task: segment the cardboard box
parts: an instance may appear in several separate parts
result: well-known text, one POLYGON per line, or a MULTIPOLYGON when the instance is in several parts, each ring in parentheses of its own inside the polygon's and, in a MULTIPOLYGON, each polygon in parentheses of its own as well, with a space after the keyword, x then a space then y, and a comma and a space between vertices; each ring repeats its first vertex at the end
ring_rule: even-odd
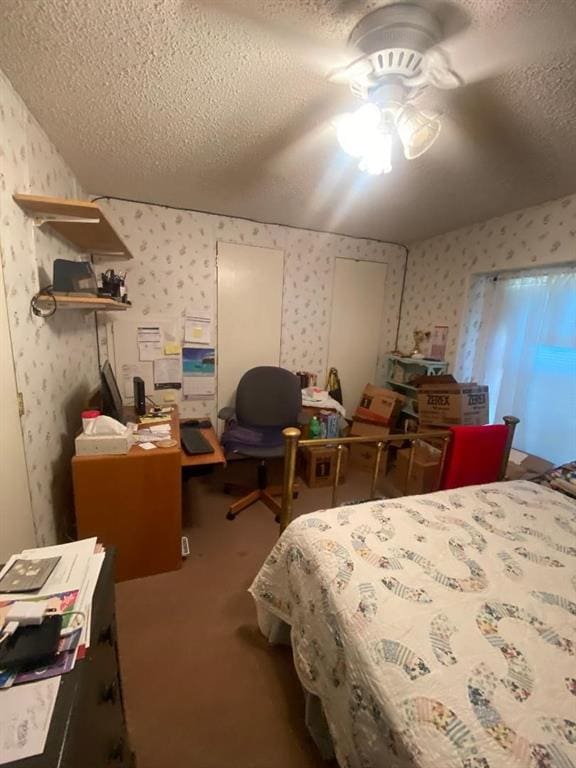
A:
POLYGON ((439 479, 438 475, 441 456, 441 450, 425 442, 419 440, 415 442, 413 463, 411 475, 406 484, 409 463, 410 449, 402 449, 397 452, 396 464, 389 478, 396 489, 404 495, 414 495, 432 492, 438 487, 439 479))
POLYGON ((368 384, 364 389, 360 403, 355 412, 354 419, 375 424, 390 428, 394 427, 405 400, 404 396, 395 391, 368 384))
MULTIPOLYGON (((350 461, 351 465, 363 471, 373 471, 377 448, 377 444, 365 445, 350 445, 350 461)), ((382 435, 389 435, 390 429, 381 425, 362 421, 355 419, 352 423, 350 431, 350 436, 378 437, 382 435)), ((380 467, 379 474, 385 474, 386 470, 386 462, 383 454, 380 467)))
MULTIPOLYGON (((431 381, 420 384, 417 395, 418 415, 421 428, 430 425, 444 427, 455 425, 481 425, 489 422, 489 394, 487 386, 470 383, 447 383, 431 381)), ((426 377, 433 380, 440 377, 426 377)))
MULTIPOLYGON (((335 476, 337 455, 337 451, 336 447, 319 446, 302 448, 300 452, 300 469, 299 473, 304 481, 310 488, 332 486, 335 476)), ((339 484, 344 483, 347 469, 348 452, 345 447, 342 452, 342 456, 339 480, 339 484)))

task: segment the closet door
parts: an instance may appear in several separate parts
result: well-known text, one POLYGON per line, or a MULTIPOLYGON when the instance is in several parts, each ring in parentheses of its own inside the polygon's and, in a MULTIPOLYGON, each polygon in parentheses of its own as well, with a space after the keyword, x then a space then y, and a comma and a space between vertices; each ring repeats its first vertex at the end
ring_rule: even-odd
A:
POLYGON ((337 367, 340 377, 347 416, 351 417, 358 404, 362 392, 366 383, 375 383, 384 308, 387 265, 381 262, 359 261, 337 258, 335 266, 328 362, 330 367, 337 367))
POLYGON ((240 378, 247 370, 260 365, 279 365, 280 351, 284 256, 281 250, 228 243, 218 241, 217 246, 218 297, 218 409, 234 404, 236 387, 240 378))

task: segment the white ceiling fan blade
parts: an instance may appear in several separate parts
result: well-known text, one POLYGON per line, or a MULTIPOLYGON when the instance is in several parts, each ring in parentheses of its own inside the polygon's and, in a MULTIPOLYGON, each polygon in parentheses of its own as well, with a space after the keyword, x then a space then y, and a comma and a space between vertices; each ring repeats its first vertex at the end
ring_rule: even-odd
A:
POLYGON ((501 20, 498 24, 480 29, 471 28, 442 42, 441 46, 453 69, 464 83, 471 83, 499 75, 516 67, 542 63, 549 59, 557 61, 570 51, 576 50, 576 1, 564 3, 560 0, 558 6, 547 5, 545 14, 542 10, 527 11, 520 16, 501 20))
POLYGON ((241 29, 248 30, 255 35, 255 45, 266 43, 278 48, 287 54, 296 56, 324 77, 329 72, 337 68, 345 67, 350 61, 359 57, 362 53, 342 43, 340 39, 334 41, 313 36, 299 25, 265 15, 255 10, 246 3, 242 3, 237 0, 197 0, 198 4, 207 15, 221 15, 232 21, 241 29))
POLYGON ((459 87, 463 84, 462 78, 451 67, 449 59, 446 53, 438 46, 427 51, 424 56, 422 62, 422 68, 423 74, 427 82, 433 86, 440 89, 451 89, 459 87))
POLYGON ((372 73, 373 69, 372 65, 366 57, 362 57, 345 66, 336 68, 330 72, 327 79, 331 82, 341 84, 348 84, 357 79, 361 79, 367 77, 372 73))

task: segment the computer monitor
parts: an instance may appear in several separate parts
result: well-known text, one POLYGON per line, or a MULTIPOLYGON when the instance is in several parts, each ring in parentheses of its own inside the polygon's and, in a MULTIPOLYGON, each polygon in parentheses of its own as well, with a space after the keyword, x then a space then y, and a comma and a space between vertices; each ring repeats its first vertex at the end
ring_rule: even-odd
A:
POLYGON ((124 423, 122 398, 110 363, 107 360, 102 367, 101 372, 101 387, 102 409, 103 414, 107 415, 122 423, 124 423))

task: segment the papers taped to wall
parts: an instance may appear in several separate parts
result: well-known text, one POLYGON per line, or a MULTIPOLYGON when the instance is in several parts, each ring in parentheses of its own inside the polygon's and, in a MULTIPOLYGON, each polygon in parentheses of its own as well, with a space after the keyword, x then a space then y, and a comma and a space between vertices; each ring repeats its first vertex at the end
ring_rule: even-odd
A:
POLYGON ((201 313, 186 315, 184 329, 184 342, 192 344, 209 346, 212 342, 212 322, 209 315, 201 313))
POLYGON ((157 358, 162 356, 162 334, 160 326, 154 325, 149 326, 139 326, 137 330, 137 340, 140 362, 152 362, 157 358))
POLYGON ((162 357, 155 359, 153 364, 154 384, 155 390, 166 389, 180 389, 182 385, 181 377, 182 373, 180 358, 175 355, 170 357, 162 357))

